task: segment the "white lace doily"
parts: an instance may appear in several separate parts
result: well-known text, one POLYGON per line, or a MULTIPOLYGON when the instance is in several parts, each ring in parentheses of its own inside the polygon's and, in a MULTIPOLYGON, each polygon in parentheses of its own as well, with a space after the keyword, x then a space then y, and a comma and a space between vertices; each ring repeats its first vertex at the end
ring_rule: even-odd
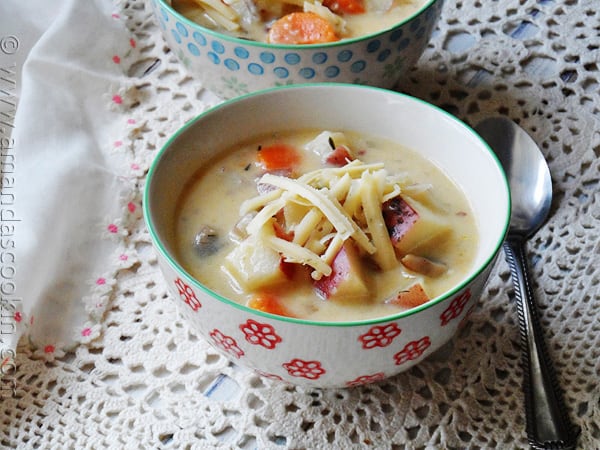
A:
MULTIPOLYGON (((106 279, 108 307, 101 320, 74 350, 31 348, 22 340, 12 372, 2 379, 0 414, 0 448, 83 448, 140 449, 226 448, 259 449, 373 448, 390 449, 527 448, 521 378, 519 332, 508 267, 500 259, 470 320, 451 344, 406 373, 376 384, 345 390, 309 390, 286 386, 233 366, 191 331, 177 313, 161 276, 140 214, 134 214, 120 222, 123 253, 106 279)), ((581 428, 580 449, 600 449, 600 82, 600 14, 596 0, 506 0, 502 1, 448 0, 429 48, 399 89, 438 105, 473 125, 489 115, 504 114, 521 124, 539 144, 550 165, 555 195, 550 220, 529 243, 528 254, 546 340, 572 420, 581 428)), ((132 210, 139 206, 145 173, 154 156, 170 134, 195 115, 219 101, 189 76, 166 46, 144 0, 125 1, 120 15, 132 35, 134 51, 127 59, 129 81, 108 94, 115 108, 132 122, 122 135, 105 137, 131 158, 132 210)))

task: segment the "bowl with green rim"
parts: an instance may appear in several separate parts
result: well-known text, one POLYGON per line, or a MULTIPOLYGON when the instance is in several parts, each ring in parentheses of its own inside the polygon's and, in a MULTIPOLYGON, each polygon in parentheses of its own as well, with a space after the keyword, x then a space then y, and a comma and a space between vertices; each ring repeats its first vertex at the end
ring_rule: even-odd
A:
POLYGON ((330 82, 362 84, 385 88, 395 87, 401 78, 411 69, 424 52, 441 13, 444 0, 423 0, 422 5, 402 20, 392 26, 362 36, 325 43, 296 45, 267 43, 234 37, 202 26, 176 11, 168 0, 151 0, 150 4, 156 21, 167 45, 192 76, 201 82, 203 86, 225 99, 268 88, 292 84, 330 82))
POLYGON ((173 307, 178 308, 190 327, 234 363, 256 371, 266 377, 298 385, 317 387, 348 387, 377 381, 404 371, 426 358, 449 341, 467 318, 481 295, 506 233, 510 215, 510 196, 505 174, 490 148, 470 127, 437 107, 410 96, 378 88, 346 84, 324 83, 274 88, 224 102, 190 121, 172 136, 157 155, 148 174, 144 195, 144 216, 160 266, 173 300, 173 307), (186 184, 203 165, 250 137, 268 133, 305 129, 343 129, 378 136, 416 150, 443 170, 465 192, 477 224, 478 242, 473 264, 464 277, 446 292, 417 307, 382 317, 348 321, 314 321, 281 316, 259 311, 233 301, 203 284, 186 271, 177 253, 175 219, 179 201, 186 184))

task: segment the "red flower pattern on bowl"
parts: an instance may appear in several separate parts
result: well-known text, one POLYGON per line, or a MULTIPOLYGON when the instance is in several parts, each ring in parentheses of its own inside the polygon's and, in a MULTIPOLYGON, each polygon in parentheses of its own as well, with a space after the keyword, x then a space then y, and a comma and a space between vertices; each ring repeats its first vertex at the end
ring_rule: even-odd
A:
POLYGON ((283 381, 283 378, 280 376, 275 374, 269 373, 263 371, 257 370, 254 371, 264 378, 266 378, 279 381, 283 381))
POLYGON ((193 311, 197 311, 202 306, 195 293, 193 289, 180 278, 177 278, 174 282, 177 288, 179 295, 184 301, 193 311))
POLYGON ((416 359, 423 355, 426 350, 431 346, 431 342, 430 337, 426 336, 421 339, 409 342, 402 350, 394 355, 394 358, 396 365, 399 365, 416 359))
POLYGON ((447 309, 442 313, 440 317, 441 321, 441 326, 445 326, 452 320, 459 316, 462 312, 465 306, 471 297, 471 293, 469 289, 467 289, 461 294, 455 297, 451 302, 447 309))
POLYGON ((282 342, 282 338, 276 333, 274 327, 268 324, 258 322, 252 319, 248 319, 247 322, 239 326, 240 330, 244 333, 246 341, 254 345, 259 345, 269 349, 274 349, 278 343, 282 342))
POLYGON ((295 358, 289 362, 282 365, 288 372, 288 374, 294 377, 301 377, 313 380, 320 378, 326 371, 322 366, 319 361, 306 361, 301 359, 295 358))
POLYGON ((238 345, 235 339, 230 336, 224 335, 219 329, 214 329, 210 334, 210 336, 213 340, 214 344, 219 348, 224 351, 228 354, 233 356, 237 358, 241 358, 245 353, 238 345))
POLYGON ((395 337, 401 334, 401 330, 396 323, 391 323, 384 325, 377 325, 370 328, 368 332, 359 336, 359 340, 362 344, 363 349, 371 349, 377 347, 385 347, 391 344, 395 337))
POLYGON ((385 379, 385 375, 383 372, 379 372, 371 375, 362 375, 351 381, 346 382, 346 387, 351 387, 358 386, 366 384, 371 383, 385 379))

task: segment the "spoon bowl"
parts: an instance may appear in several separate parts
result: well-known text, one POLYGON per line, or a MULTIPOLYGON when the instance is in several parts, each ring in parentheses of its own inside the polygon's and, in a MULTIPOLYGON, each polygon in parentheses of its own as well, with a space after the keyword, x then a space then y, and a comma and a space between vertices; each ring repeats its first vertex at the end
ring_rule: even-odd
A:
POLYGON ((570 423, 552 364, 546 349, 534 299, 526 262, 525 244, 527 239, 534 235, 547 218, 552 200, 552 183, 548 166, 543 155, 535 142, 523 129, 507 118, 499 117, 486 119, 474 128, 495 152, 506 173, 511 193, 511 217, 508 235, 503 246, 507 261, 510 267, 519 318, 524 379, 523 384, 528 441, 533 449, 575 449, 579 430, 570 423))
POLYGON ((552 183, 549 169, 543 156, 534 140, 520 127, 510 120, 502 117, 487 118, 478 124, 476 129, 492 148, 501 162, 509 180, 512 200, 511 211, 510 232, 528 238, 532 236, 546 220, 549 212, 552 200, 552 183))

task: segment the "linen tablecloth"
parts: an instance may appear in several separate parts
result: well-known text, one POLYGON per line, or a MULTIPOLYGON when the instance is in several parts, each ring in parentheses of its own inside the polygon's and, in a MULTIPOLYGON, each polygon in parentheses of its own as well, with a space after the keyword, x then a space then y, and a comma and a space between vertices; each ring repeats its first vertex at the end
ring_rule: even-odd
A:
MULTIPOLYGON (((283 385, 234 366, 193 333, 178 314, 161 277, 141 214, 141 194, 149 164, 170 135, 190 118, 220 102, 181 66, 163 40, 145 1, 64 0, 55 2, 4 0, 0 5, 0 145, 2 152, 1 238, 0 409, 0 448, 383 448, 527 448, 521 380, 519 333, 508 266, 500 259, 470 320, 449 345, 409 371, 379 383, 351 389, 313 390, 283 385)), ((600 449, 600 53, 599 14, 595 1, 511 0, 490 2, 446 0, 440 22, 425 53, 397 89, 440 106, 470 124, 500 113, 520 123, 534 138, 549 162, 554 184, 554 199, 550 219, 528 244, 528 255, 547 343, 572 420, 581 428, 580 449, 600 449)))

